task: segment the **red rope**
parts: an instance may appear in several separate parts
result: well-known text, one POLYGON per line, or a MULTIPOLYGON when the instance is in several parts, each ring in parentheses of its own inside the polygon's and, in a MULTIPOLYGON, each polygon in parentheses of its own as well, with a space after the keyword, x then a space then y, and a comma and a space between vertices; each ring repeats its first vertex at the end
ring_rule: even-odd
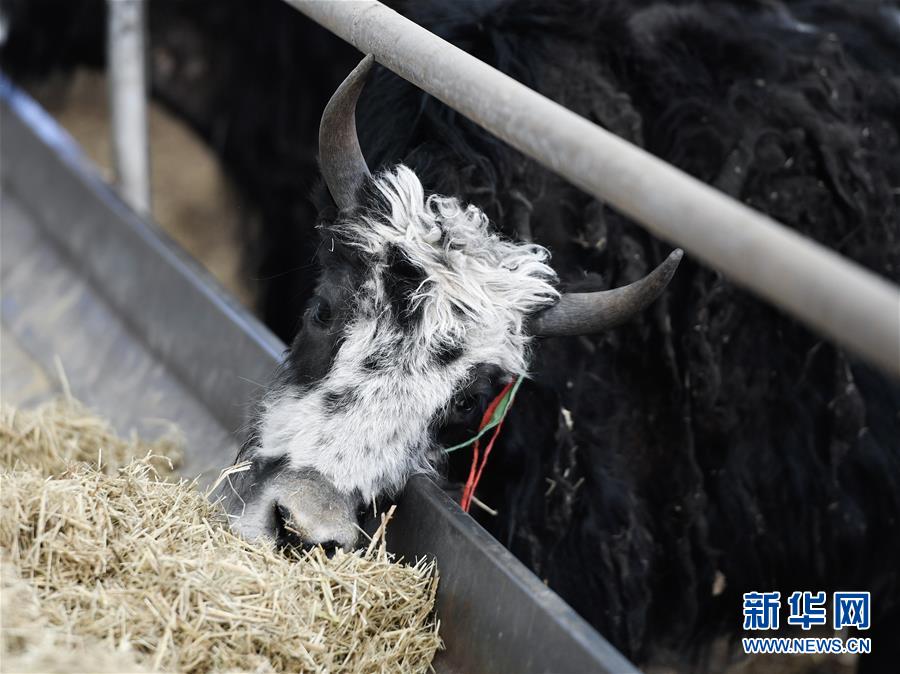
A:
MULTIPOLYGON (((473 495, 478 484, 490 453, 505 421, 505 416, 496 427, 485 449, 483 457, 479 466, 480 446, 480 439, 475 441, 473 451, 473 456, 468 478, 464 487, 460 502, 461 507, 465 512, 469 512, 473 495)), ((515 383, 515 379, 507 384, 487 408, 482 418, 478 431, 480 431, 489 424, 497 407, 515 383)))

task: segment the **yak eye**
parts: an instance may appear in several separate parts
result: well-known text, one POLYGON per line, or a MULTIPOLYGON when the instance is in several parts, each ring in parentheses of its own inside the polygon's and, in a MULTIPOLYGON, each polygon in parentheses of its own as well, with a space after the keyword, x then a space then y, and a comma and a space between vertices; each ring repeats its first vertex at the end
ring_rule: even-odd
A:
POLYGON ((475 408, 475 400, 467 397, 457 402, 456 407, 460 412, 468 413, 472 412, 475 408))
POLYGON ((322 297, 316 296, 313 300, 308 310, 310 318, 317 324, 325 328, 332 320, 332 312, 330 303, 322 297))
POLYGON ((470 415, 479 408, 480 402, 479 395, 463 394, 456 397, 453 402, 454 413, 455 412, 460 415, 470 415))

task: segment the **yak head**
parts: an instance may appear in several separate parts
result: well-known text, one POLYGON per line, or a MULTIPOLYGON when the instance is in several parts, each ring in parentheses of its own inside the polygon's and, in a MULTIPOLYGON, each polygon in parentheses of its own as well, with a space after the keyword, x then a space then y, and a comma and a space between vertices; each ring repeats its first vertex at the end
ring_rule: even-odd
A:
POLYGON ((268 392, 238 460, 251 462, 247 471, 235 475, 232 513, 236 530, 250 538, 269 536, 283 545, 351 547, 357 542, 357 510, 381 494, 398 491, 412 473, 433 471, 446 440, 474 433, 482 412, 495 392, 512 378, 527 375, 530 337, 597 332, 623 321, 655 299, 669 281, 681 256, 679 250, 645 279, 613 291, 560 295, 547 250, 533 244, 506 241, 492 231, 482 210, 449 197, 425 194, 417 176, 403 164, 371 175, 360 150, 355 127, 355 104, 373 60, 367 56, 339 87, 326 108, 320 125, 320 159, 324 180, 337 208, 320 215, 319 281, 275 386, 268 392))

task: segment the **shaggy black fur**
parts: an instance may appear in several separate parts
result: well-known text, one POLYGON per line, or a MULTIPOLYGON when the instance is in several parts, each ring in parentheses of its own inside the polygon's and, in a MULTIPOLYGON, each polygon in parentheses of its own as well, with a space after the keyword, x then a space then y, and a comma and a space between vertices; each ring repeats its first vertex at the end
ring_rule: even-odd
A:
MULTIPOLYGON (((861 661, 874 671, 892 657, 900 604, 900 387, 688 257, 665 297, 637 321, 603 336, 547 341, 539 346, 535 380, 522 388, 478 495, 501 513, 483 523, 627 655, 638 660, 681 663, 702 656, 711 636, 740 629, 742 592, 753 590, 871 589, 876 654, 861 661)), ((446 2, 412 2, 406 11, 417 21, 533 88, 761 211, 895 281, 900 280, 900 10, 892 3, 829 0, 701 2, 633 0, 473 0, 446 2)), ((287 338, 314 281, 312 231, 316 211, 305 198, 315 179, 315 128, 324 102, 359 56, 274 1, 246 5, 156 2, 153 7, 156 91, 214 144, 251 199, 264 210, 261 274, 270 280, 265 318, 287 338), (207 70, 188 68, 198 53, 207 70)), ((627 219, 534 164, 446 107, 380 68, 364 93, 358 126, 372 168, 402 160, 415 168, 428 188, 478 203, 510 237, 528 232, 553 251, 553 263, 568 286, 610 287, 634 280, 663 258, 669 249, 627 219)))
MULTIPOLYGON (((484 523, 619 647, 636 659, 677 659, 718 631, 740 628, 741 593, 754 589, 871 587, 879 620, 886 624, 900 603, 900 389, 709 269, 686 263, 667 297, 641 319, 608 335, 543 344, 532 389, 523 392, 482 497, 502 514, 484 523), (713 594, 715 577, 725 578, 724 591, 713 594), (570 429, 560 408, 572 413, 570 429)), ((843 9, 833 3, 567 3, 560 5, 523 0, 417 10, 416 19, 528 85, 790 226, 895 281, 900 277, 900 194, 900 25, 896 8, 872 4, 843 9)), ((413 164, 432 190, 460 194, 484 207, 511 237, 521 230, 521 202, 536 240, 553 248, 555 266, 572 285, 601 270, 608 285, 624 284, 650 269, 668 250, 624 218, 534 165, 443 106, 384 72, 370 90, 362 127, 370 160, 413 164), (373 135, 389 118, 399 133, 373 135)))

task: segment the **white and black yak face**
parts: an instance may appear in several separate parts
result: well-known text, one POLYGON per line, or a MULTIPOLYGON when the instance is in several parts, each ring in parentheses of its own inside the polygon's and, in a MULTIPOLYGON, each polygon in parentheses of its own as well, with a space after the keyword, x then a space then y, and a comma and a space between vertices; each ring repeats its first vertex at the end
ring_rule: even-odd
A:
POLYGON ((527 374, 530 335, 558 336, 598 332, 625 320, 660 295, 680 260, 679 250, 643 280, 615 290, 560 295, 546 250, 534 244, 505 241, 492 231, 483 211, 450 197, 426 196, 417 175, 403 165, 371 176, 356 139, 355 103, 373 59, 367 57, 337 90, 325 110, 320 129, 320 159, 324 181, 338 211, 336 218, 321 215, 320 280, 277 384, 266 397, 239 458, 250 461, 250 468, 234 477, 231 509, 235 528, 249 539, 267 535, 286 545, 352 546, 357 539, 356 510, 382 493, 398 491, 413 472, 430 472, 440 454, 439 435, 453 425, 472 428, 493 391, 512 378, 527 374))
POLYGON ((523 330, 528 316, 556 302, 555 273, 546 263, 548 252, 536 245, 505 242, 491 232, 485 215, 474 206, 463 207, 455 198, 425 196, 416 175, 403 165, 372 180, 375 195, 360 208, 329 226, 322 241, 325 275, 293 349, 301 352, 324 331, 336 337, 327 373, 308 385, 287 384, 266 402, 259 430, 259 455, 271 460, 286 456, 286 465, 294 469, 311 468, 326 476, 341 492, 358 494, 363 502, 401 486, 413 471, 428 471, 431 429, 447 411, 453 395, 465 387, 478 366, 492 365, 509 376, 526 374, 528 338, 523 330), (341 247, 338 259, 328 260, 330 249, 341 247))
MULTIPOLYGON (((529 338, 524 327, 529 316, 557 302, 556 276, 547 263, 548 253, 540 246, 507 242, 492 232, 483 211, 451 198, 425 194, 416 175, 403 165, 367 181, 359 206, 322 225, 321 263, 323 270, 317 292, 306 311, 279 385, 266 397, 247 457, 261 465, 277 465, 277 472, 325 478, 346 513, 382 494, 399 489, 413 472, 429 472, 439 451, 434 434, 454 417, 454 404, 481 372, 500 373, 499 380, 527 373, 529 338)), ((279 488, 264 497, 272 503, 250 504, 237 526, 247 534, 277 533, 277 508, 294 523, 303 504, 290 504, 279 488)), ((355 537, 355 527, 316 532, 313 522, 292 527, 314 543, 355 537)))

